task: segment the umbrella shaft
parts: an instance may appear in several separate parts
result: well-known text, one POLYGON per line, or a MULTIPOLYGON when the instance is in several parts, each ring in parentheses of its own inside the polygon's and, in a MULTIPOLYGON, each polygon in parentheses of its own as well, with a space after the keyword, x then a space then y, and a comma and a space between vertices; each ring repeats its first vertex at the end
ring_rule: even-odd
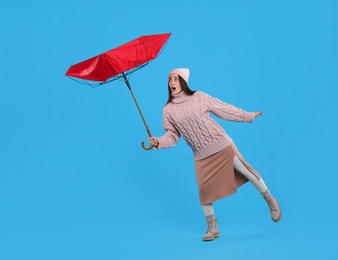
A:
POLYGON ((133 98, 139 112, 141 117, 144 124, 149 137, 152 137, 151 133, 147 125, 140 108, 135 97, 133 92, 130 86, 130 84, 127 78, 126 77, 126 76, 123 72, 123 76, 126 84, 133 98))

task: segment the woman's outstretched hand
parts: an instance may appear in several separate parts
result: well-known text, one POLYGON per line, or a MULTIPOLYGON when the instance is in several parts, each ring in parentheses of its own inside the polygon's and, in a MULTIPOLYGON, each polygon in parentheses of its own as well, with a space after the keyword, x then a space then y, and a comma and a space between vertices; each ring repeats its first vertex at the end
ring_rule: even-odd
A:
POLYGON ((150 137, 149 140, 150 144, 154 147, 157 147, 159 143, 158 142, 157 138, 153 137, 150 137))
POLYGON ((263 111, 260 111, 255 113, 255 117, 257 117, 263 115, 263 111))

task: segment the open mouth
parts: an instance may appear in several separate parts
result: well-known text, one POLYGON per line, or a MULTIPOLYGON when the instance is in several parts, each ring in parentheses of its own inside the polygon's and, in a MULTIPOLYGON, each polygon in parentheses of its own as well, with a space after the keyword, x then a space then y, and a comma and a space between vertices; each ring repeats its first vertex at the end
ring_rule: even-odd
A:
POLYGON ((176 90, 176 87, 172 87, 171 90, 174 91, 176 90))

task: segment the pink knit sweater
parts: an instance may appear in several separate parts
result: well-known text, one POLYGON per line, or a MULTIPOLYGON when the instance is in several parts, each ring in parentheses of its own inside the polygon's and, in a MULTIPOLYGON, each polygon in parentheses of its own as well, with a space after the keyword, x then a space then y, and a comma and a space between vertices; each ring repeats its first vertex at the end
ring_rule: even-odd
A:
POLYGON ((171 102, 166 105, 163 110, 163 128, 167 133, 158 139, 159 144, 158 149, 168 148, 176 145, 181 135, 192 149, 194 156, 194 160, 200 160, 216 153, 228 147, 233 141, 225 132, 222 128, 214 119, 209 116, 209 111, 220 118, 227 120, 241 122, 253 122, 255 118, 255 112, 247 112, 241 109, 225 103, 202 92, 198 91, 190 96, 182 92, 174 97, 171 102))

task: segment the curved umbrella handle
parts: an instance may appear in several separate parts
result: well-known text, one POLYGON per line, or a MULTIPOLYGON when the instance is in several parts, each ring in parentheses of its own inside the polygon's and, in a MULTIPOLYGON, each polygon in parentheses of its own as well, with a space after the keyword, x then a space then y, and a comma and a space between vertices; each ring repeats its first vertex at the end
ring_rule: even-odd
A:
POLYGON ((142 144, 143 149, 148 150, 154 149, 153 148, 153 146, 147 147, 145 145, 143 141, 142 144))

